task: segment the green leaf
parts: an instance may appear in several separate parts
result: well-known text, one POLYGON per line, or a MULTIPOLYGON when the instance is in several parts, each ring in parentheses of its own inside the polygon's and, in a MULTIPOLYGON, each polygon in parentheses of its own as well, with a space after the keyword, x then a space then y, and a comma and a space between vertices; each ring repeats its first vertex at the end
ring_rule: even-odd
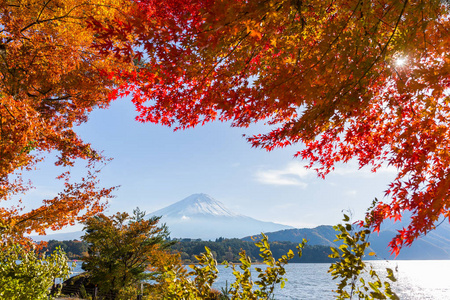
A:
POLYGON ((392 269, 388 268, 386 268, 387 274, 388 272, 387 278, 391 280, 392 282, 396 282, 397 280, 394 275, 394 273, 392 269))

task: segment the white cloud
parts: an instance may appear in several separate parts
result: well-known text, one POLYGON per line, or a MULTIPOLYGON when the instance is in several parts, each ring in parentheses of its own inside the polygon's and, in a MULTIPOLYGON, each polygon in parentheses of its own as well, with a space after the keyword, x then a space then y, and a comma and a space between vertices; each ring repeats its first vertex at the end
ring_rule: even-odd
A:
POLYGON ((275 185, 288 185, 299 186, 303 188, 307 188, 307 183, 303 180, 315 172, 305 168, 304 165, 297 162, 290 163, 284 168, 280 170, 260 170, 255 174, 256 180, 264 184, 275 185))
MULTIPOLYGON (((305 163, 295 162, 291 162, 282 169, 260 170, 256 172, 255 177, 258 182, 270 185, 284 185, 299 186, 305 188, 309 185, 306 181, 307 178, 317 178, 317 174, 315 170, 305 168, 305 163)), ((329 173, 328 176, 337 175, 347 177, 362 177, 369 178, 374 177, 378 174, 390 175, 394 175, 398 172, 394 167, 390 166, 389 167, 383 166, 374 173, 367 167, 360 169, 356 160, 352 160, 345 164, 337 164, 334 170, 329 173)))

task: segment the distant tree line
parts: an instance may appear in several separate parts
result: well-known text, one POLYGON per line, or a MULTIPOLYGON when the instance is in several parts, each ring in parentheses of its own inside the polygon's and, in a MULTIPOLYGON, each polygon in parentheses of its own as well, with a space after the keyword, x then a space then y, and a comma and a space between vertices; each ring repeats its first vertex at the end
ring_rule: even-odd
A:
POLYGON ((77 240, 69 240, 63 241, 51 240, 47 242, 47 245, 42 248, 41 252, 53 253, 59 246, 65 252, 68 258, 72 260, 75 259, 81 259, 82 257, 87 255, 88 251, 88 246, 86 242, 77 240))
MULTIPOLYGON (((253 262, 261 262, 259 248, 255 246, 254 242, 237 239, 231 239, 219 238, 214 241, 203 241, 199 239, 184 239, 180 240, 175 244, 171 246, 172 251, 179 252, 183 263, 192 263, 196 262, 195 255, 205 252, 205 247, 210 248, 214 256, 219 263, 224 261, 235 262, 239 262, 239 252, 244 249, 253 262)), ((329 246, 317 245, 306 245, 303 251, 303 256, 300 258, 296 256, 291 261, 291 263, 327 263, 335 261, 327 256, 332 253, 329 246)), ((42 251, 53 252, 59 246, 65 251, 70 259, 79 259, 87 254, 87 245, 85 242, 76 240, 70 241, 62 241, 50 240, 42 251)), ((271 249, 276 259, 287 253, 290 249, 294 251, 298 243, 274 241, 271 244, 271 249)))
MULTIPOLYGON (((194 256, 205 251, 205 247, 210 248, 214 256, 219 263, 224 261, 233 262, 239 262, 239 252, 244 249, 253 262, 261 262, 260 252, 254 241, 244 241, 240 239, 231 239, 219 238, 214 241, 207 241, 184 239, 172 246, 173 250, 180 252, 183 262, 188 263, 196 262, 195 257, 194 256)), ((293 263, 327 263, 335 261, 327 256, 332 253, 329 246, 316 245, 310 246, 306 245, 304 248, 302 257, 295 256, 290 262, 293 263)), ((290 250, 296 252, 296 247, 299 243, 274 241, 269 243, 275 259, 277 259, 286 254, 290 250)))

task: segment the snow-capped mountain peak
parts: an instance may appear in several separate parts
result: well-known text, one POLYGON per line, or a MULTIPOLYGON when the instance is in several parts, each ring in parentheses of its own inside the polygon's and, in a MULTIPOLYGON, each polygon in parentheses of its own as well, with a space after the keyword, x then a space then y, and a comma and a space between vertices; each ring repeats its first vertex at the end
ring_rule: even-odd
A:
POLYGON ((223 203, 214 199, 208 195, 199 193, 201 194, 194 194, 184 199, 164 208, 159 210, 152 213, 152 215, 168 217, 178 217, 186 219, 196 216, 207 215, 215 216, 232 217, 240 216, 225 207, 223 203))
POLYGON ((222 237, 231 238, 238 238, 263 232, 277 231, 277 230, 293 228, 289 226, 268 222, 260 221, 247 216, 235 213, 230 210, 222 203, 205 194, 194 194, 186 198, 164 208, 147 215, 147 217, 156 216, 162 216, 161 222, 167 224, 172 238, 200 238, 206 240, 222 237))

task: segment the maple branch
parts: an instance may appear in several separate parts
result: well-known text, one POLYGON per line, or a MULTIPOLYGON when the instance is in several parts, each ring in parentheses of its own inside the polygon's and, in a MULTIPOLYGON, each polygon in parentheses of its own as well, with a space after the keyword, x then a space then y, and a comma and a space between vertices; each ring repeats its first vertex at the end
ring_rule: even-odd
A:
POLYGON ((6 105, 2 103, 2 105, 13 119, 17 121, 16 117, 12 114, 6 105))
POLYGON ((29 63, 26 69, 26 73, 28 73, 27 71, 29 68, 30 70, 35 60, 38 56, 38 51, 35 52, 35 53, 29 62, 29 63))
POLYGON ((337 36, 335 38, 329 45, 329 46, 325 52, 323 54, 318 61, 309 68, 308 67, 308 72, 312 70, 314 68, 320 63, 322 62, 322 61, 328 53, 332 48, 332 47, 338 40, 342 34, 349 24, 350 23, 350 19, 354 16, 361 2, 358 2, 351 15, 349 16, 344 25, 337 36))
MULTIPOLYGON (((39 20, 42 10, 37 19, 37 20, 29 24, 23 28, 19 31, 21 33, 31 27, 35 25, 43 23, 48 22, 65 19, 65 18, 80 19, 82 18, 70 17, 70 15, 75 9, 84 5, 86 4, 81 4, 73 7, 64 15, 56 17, 43 20, 39 20)), ((51 0, 49 0, 44 6, 43 10, 45 7, 51 0)))
POLYGON ((37 22, 40 18, 43 12, 47 6, 52 0, 48 0, 44 5, 39 13, 37 19, 36 18, 37 22))
MULTIPOLYGON (((49 94, 47 93, 51 92, 52 88, 51 87, 47 89, 49 90, 43 91, 42 91, 37 88, 33 86, 32 87, 33 89, 39 93, 39 94, 44 95, 49 94)), ((38 96, 33 96, 36 97, 38 96)))
POLYGON ((375 16, 379 21, 376 25, 377 27, 380 22, 387 26, 392 27, 391 25, 383 20, 384 17, 393 9, 394 5, 390 5, 392 6, 388 6, 388 9, 386 9, 384 14, 380 17, 375 16))
MULTIPOLYGON (((220 63, 228 58, 238 47, 250 34, 250 32, 249 32, 243 36, 233 48, 227 55, 222 58, 217 62, 214 65, 203 78, 204 79, 208 77, 216 68, 220 63)), ((202 82, 205 82, 205 80, 202 80, 202 82)))
MULTIPOLYGON (((58 196, 50 200, 43 200, 48 202, 58 200, 59 201, 53 202, 49 205, 44 205, 25 214, 26 215, 18 216, 20 219, 14 224, 17 225, 24 223, 28 221, 39 220, 37 219, 42 218, 45 213, 50 210, 50 211, 62 203, 67 202, 67 197, 59 198, 61 199, 57 200, 58 196)), ((97 179, 95 174, 101 171, 108 163, 105 163, 102 167, 97 170, 94 170, 94 173, 89 172, 90 174, 85 178, 83 178, 81 183, 77 184, 76 188, 80 190, 84 188, 89 188, 88 183, 93 181, 97 179)), ((87 206, 81 202, 71 209, 76 211, 79 207, 81 205, 87 206)), ((74 196, 69 196, 69 198, 74 198, 74 196)), ((117 187, 113 187, 113 189, 117 187)))
MULTIPOLYGON (((334 39, 329 45, 327 49, 322 55, 316 63, 315 63, 302 73, 306 76, 309 72, 310 72, 318 65, 322 62, 325 57, 331 50, 333 46, 338 40, 350 22, 350 20, 355 14, 361 2, 358 2, 356 6, 353 10, 349 17, 347 19, 337 36, 334 39)), ((283 81, 282 81, 277 84, 273 86, 272 90, 292 80, 296 77, 300 75, 299 73, 297 76, 293 70, 292 76, 288 77, 286 75, 287 79, 283 81)), ((297 69, 298 69, 298 65, 293 66, 297 69)))
POLYGON ((356 83, 342 94, 342 97, 349 93, 352 90, 358 85, 360 85, 362 80, 363 80, 373 67, 378 61, 385 52, 396 32, 406 7, 408 3, 408 0, 405 0, 401 11, 398 18, 397 19, 395 26, 388 40, 384 46, 381 50, 381 51, 366 70, 356 83))
MULTIPOLYGON (((217 62, 214 65, 203 78, 207 78, 216 68, 219 64, 228 58, 240 45, 251 33, 252 32, 249 32, 240 38, 235 46, 227 55, 222 58, 217 62)), ((255 49, 252 52, 252 54, 248 60, 247 59, 246 66, 251 60, 253 56, 254 58, 255 49)), ((267 16, 267 12, 260 18, 259 22, 261 22, 265 20, 267 16)), ((283 4, 280 4, 276 9, 276 11, 278 11, 282 8, 283 4)), ((224 25, 224 26, 228 26, 233 22, 229 22, 224 25)), ((248 12, 244 12, 243 14, 244 16, 249 13, 248 12)), ((204 32, 206 31, 201 31, 204 32)))
POLYGON ((438 227, 445 222, 443 221, 446 221, 447 217, 444 217, 444 219, 436 225, 435 226, 436 229, 438 227))
POLYGON ((80 19, 78 18, 72 17, 68 17, 71 11, 65 15, 48 19, 37 21, 31 23, 25 27, 20 30, 20 32, 22 32, 35 25, 41 24, 42 23, 54 21, 63 19, 67 18, 80 19))

